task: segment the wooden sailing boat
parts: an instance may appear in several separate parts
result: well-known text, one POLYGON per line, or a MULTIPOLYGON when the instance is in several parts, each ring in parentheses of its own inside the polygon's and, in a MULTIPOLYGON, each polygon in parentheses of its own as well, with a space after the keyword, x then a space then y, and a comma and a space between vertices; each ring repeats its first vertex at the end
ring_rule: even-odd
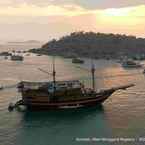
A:
MULTIPOLYGON (((76 80, 56 81, 55 60, 53 57, 53 70, 52 74, 53 78, 53 81, 43 82, 31 82, 23 81, 18 84, 18 88, 22 95, 22 100, 19 101, 18 104, 22 104, 27 106, 28 108, 33 109, 50 109, 71 108, 75 108, 98 105, 102 103, 110 96, 116 91, 122 89, 126 89, 135 85, 132 84, 126 85, 108 89, 100 91, 96 91, 95 88, 95 67, 93 61, 92 63, 92 67, 91 71, 92 75, 92 88, 85 88, 84 84, 83 84, 78 80, 76 80)), ((41 69, 38 69, 46 73, 49 73, 41 69)))

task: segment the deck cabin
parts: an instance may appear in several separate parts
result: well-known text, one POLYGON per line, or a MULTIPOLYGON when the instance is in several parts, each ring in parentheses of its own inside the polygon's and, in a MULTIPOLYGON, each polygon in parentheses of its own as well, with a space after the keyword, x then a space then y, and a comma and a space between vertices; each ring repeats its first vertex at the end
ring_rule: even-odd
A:
POLYGON ((28 100, 28 99, 32 101, 33 100, 37 100, 41 101, 44 100, 55 101, 68 100, 72 100, 82 98, 83 92, 83 85, 80 81, 76 80, 71 80, 73 81, 58 81, 54 84, 53 82, 23 82, 19 83, 18 87, 20 92, 22 92, 22 96, 23 100, 28 100))

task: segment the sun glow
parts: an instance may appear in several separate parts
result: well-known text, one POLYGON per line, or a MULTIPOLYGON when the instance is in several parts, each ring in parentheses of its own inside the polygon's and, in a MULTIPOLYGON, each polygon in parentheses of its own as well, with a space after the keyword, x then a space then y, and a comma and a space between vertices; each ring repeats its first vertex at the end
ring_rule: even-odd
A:
POLYGON ((104 10, 104 14, 107 16, 128 16, 129 15, 130 9, 128 8, 121 8, 119 9, 115 8, 117 9, 113 8, 112 9, 108 9, 104 10))
POLYGON ((4 5, 0 5, 0 22, 1 26, 0 29, 3 34, 4 32, 5 37, 13 37, 16 31, 19 35, 19 30, 27 36, 29 34, 25 34, 27 30, 31 31, 33 36, 35 36, 35 33, 45 33, 44 37, 47 37, 49 30, 53 35, 57 37, 69 32, 82 30, 87 31, 94 31, 108 33, 117 33, 133 35, 141 36, 145 37, 145 5, 141 5, 121 8, 95 9, 89 9, 76 5, 71 4, 63 5, 44 5, 40 6, 29 4, 20 4, 16 6, 10 5, 8 6, 4 5), (13 23, 15 25, 9 25, 13 23), (20 28, 23 26, 23 29, 20 28), (12 30, 12 26, 14 29, 12 30), (61 27, 61 32, 60 30, 61 27))

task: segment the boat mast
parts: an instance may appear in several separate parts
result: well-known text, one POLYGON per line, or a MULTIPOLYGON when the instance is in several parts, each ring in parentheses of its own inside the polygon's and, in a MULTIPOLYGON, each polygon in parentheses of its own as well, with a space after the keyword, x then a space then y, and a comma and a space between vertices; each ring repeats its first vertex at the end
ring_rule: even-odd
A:
POLYGON ((93 61, 94 60, 91 60, 92 66, 91 70, 92 76, 92 87, 95 92, 95 67, 93 61))
POLYGON ((54 88, 54 92, 56 89, 56 77, 55 64, 55 56, 53 56, 53 62, 52 60, 53 65, 52 63, 53 67, 53 80, 54 88))

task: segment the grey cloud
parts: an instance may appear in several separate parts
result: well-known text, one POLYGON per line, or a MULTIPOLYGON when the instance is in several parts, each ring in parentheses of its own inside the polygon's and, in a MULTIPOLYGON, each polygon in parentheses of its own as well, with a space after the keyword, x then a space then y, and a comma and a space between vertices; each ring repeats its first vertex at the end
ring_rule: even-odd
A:
POLYGON ((97 9, 101 8, 99 9, 106 8, 115 8, 124 7, 133 6, 145 4, 145 0, 80 0, 76 2, 78 3, 78 4, 88 9, 94 9, 99 8, 97 9))
POLYGON ((6 1, 2 1, 1 0, 0 5, 18 5, 24 3, 35 5, 41 6, 52 5, 62 5, 73 4, 78 5, 84 8, 89 9, 99 9, 106 8, 121 7, 132 6, 145 4, 145 0, 4 0, 6 1))

